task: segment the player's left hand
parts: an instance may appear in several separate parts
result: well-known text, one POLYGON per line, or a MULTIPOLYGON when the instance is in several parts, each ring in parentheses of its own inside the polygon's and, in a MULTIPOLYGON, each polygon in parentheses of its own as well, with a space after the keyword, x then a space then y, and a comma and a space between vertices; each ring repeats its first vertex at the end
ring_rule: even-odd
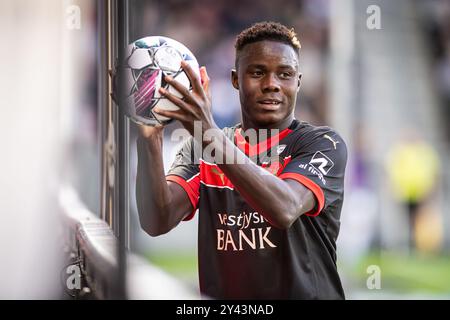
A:
POLYGON ((194 135, 194 125, 202 125, 202 135, 207 129, 217 128, 212 115, 212 109, 211 96, 209 88, 209 79, 205 67, 200 67, 200 79, 196 74, 188 63, 182 61, 181 65, 190 80, 193 88, 191 92, 170 76, 166 76, 165 79, 169 85, 173 86, 176 90, 182 94, 183 98, 179 98, 168 92, 166 89, 160 88, 159 92, 168 99, 180 108, 178 111, 168 111, 155 108, 154 111, 163 116, 169 117, 180 121, 185 128, 189 131, 191 135, 194 135))

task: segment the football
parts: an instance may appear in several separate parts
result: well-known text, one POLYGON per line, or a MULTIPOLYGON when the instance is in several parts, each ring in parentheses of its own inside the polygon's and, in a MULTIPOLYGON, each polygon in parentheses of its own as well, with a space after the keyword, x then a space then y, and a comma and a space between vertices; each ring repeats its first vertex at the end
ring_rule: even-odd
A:
POLYGON ((135 122, 141 124, 153 126, 159 124, 165 125, 171 121, 171 119, 157 114, 153 110, 156 106, 162 110, 178 110, 178 107, 159 93, 159 88, 164 88, 176 96, 181 98, 182 96, 176 89, 166 83, 164 79, 165 75, 170 75, 187 89, 193 90, 189 79, 181 67, 181 60, 186 61, 199 76, 199 66, 195 57, 189 49, 181 43, 168 37, 160 36, 150 36, 135 41, 128 46, 125 60, 120 71, 123 72, 124 82, 124 97, 120 100, 119 105, 123 104, 127 116, 135 122))

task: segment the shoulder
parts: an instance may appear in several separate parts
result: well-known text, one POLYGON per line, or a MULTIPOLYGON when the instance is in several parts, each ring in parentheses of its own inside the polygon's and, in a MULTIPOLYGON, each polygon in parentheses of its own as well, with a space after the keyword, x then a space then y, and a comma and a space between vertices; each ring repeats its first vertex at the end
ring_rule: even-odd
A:
POLYGON ((301 141, 303 145, 316 144, 329 144, 334 147, 338 144, 346 149, 346 144, 344 140, 340 134, 333 128, 328 126, 315 126, 306 122, 299 122, 294 131, 295 138, 301 141))
POLYGON ((293 131, 293 135, 292 137, 295 148, 294 153, 300 156, 314 155, 319 152, 334 160, 345 164, 347 160, 347 146, 341 135, 334 129, 328 126, 315 126, 305 122, 299 122, 295 129, 293 131))
POLYGON ((316 142, 324 138, 327 139, 331 138, 335 138, 341 143, 345 144, 344 140, 338 132, 333 128, 329 126, 316 126, 304 121, 298 121, 297 125, 294 127, 293 132, 298 138, 302 137, 306 142, 312 141, 316 142))
MULTIPOLYGON (((187 137, 180 143, 180 144, 178 148, 178 153, 185 153, 194 154, 198 156, 198 158, 201 154, 202 147, 198 141, 192 136, 191 135, 187 137)), ((234 133, 236 129, 239 125, 236 125, 232 127, 224 127, 222 130, 228 138, 232 139, 234 137, 234 133)))

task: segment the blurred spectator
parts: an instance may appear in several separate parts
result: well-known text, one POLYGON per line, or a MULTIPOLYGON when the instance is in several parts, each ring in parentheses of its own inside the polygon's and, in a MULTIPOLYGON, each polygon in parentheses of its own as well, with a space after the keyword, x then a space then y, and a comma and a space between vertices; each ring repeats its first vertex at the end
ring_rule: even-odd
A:
POLYGON ((418 214, 430 196, 435 185, 439 170, 439 161, 436 153, 432 146, 422 139, 412 130, 406 130, 405 136, 401 142, 393 146, 388 156, 386 165, 389 177, 395 196, 403 205, 408 215, 409 239, 409 247, 411 250, 416 249, 415 233, 418 214))

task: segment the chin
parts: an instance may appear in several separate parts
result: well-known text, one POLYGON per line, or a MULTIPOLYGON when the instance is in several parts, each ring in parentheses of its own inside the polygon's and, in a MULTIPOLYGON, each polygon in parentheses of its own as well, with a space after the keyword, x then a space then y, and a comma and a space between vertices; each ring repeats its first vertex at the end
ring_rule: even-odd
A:
POLYGON ((274 114, 267 113, 265 114, 260 114, 256 115, 253 117, 254 121, 252 121, 260 127, 268 127, 273 126, 281 122, 285 117, 279 114, 273 113, 274 114))

